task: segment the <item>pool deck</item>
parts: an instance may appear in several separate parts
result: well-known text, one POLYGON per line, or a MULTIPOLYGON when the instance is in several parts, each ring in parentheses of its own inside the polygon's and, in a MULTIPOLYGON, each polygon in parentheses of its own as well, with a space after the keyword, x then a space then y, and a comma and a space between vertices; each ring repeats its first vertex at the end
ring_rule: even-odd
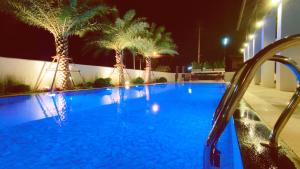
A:
MULTIPOLYGON (((265 122, 268 127, 273 128, 274 125, 281 113, 288 103, 294 92, 285 92, 277 90, 274 88, 269 88, 256 85, 250 85, 250 86, 245 95, 244 100, 257 112, 259 117, 265 122)), ((299 143, 300 135, 299 131, 300 125, 300 106, 299 104, 296 110, 281 133, 280 138, 296 153, 299 158, 300 156, 300 141, 299 143)))

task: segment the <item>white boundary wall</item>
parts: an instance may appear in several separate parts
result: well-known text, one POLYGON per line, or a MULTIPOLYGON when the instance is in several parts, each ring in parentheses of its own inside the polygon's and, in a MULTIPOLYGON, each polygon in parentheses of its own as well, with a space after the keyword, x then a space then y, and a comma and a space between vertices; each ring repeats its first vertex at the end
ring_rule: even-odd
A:
MULTIPOLYGON (((41 72, 44 76, 44 81, 40 84, 40 88, 46 88, 50 86, 53 78, 55 67, 56 69, 56 63, 52 64, 51 69, 52 71, 45 71, 50 66, 51 62, 42 61, 34 60, 21 59, 0 57, 0 80, 3 80, 5 78, 10 77, 19 82, 30 85, 33 89, 41 72), (43 73, 41 71, 44 69, 43 73)), ((71 64, 71 69, 75 70, 79 70, 83 76, 86 82, 93 82, 97 78, 105 78, 109 77, 112 78, 112 83, 117 85, 118 81, 118 77, 117 70, 111 67, 96 66, 76 64, 71 64)), ((153 70, 152 74, 152 79, 157 79, 155 78, 163 77, 167 78, 168 82, 175 82, 175 73, 157 72, 153 70)), ((126 69, 126 76, 125 74, 126 79, 133 79, 137 77, 141 77, 144 78, 144 70, 140 70, 126 69)), ((83 83, 78 73, 74 72, 72 74, 73 79, 76 84, 83 83)))

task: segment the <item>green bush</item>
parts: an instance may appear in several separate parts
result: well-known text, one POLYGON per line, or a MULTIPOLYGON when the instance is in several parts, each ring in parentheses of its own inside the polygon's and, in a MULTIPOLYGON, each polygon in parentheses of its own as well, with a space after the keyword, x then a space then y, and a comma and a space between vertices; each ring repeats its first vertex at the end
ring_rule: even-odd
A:
POLYGON ((204 62, 203 64, 203 68, 206 69, 212 69, 213 66, 208 62, 204 62))
POLYGON ((202 63, 192 62, 192 69, 202 69, 202 66, 204 65, 200 64, 202 63))
POLYGON ((161 78, 156 79, 156 83, 166 83, 167 81, 168 80, 164 77, 159 77, 161 78))
POLYGON ((89 87, 87 88, 93 87, 93 83, 92 82, 87 82, 85 85, 87 86, 85 87, 89 87))
POLYGON ((224 68, 224 61, 217 61, 219 62, 215 62, 214 65, 215 68, 224 68))
POLYGON ((94 85, 94 83, 92 82, 88 82, 84 83, 81 83, 76 85, 77 88, 82 89, 88 89, 93 87, 94 85))
POLYGON ((138 77, 132 80, 133 85, 134 84, 144 84, 144 82, 143 78, 139 77, 138 77))
POLYGON ((19 93, 30 92, 30 86, 25 84, 23 84, 15 80, 11 77, 9 76, 7 77, 3 79, 2 78, 2 82, 0 82, 0 92, 1 94, 14 93, 19 93))
POLYGON ((94 83, 94 87, 98 88, 101 87, 105 87, 112 86, 111 82, 111 78, 100 78, 96 79, 94 83))
POLYGON ((3 82, 1 80, 0 83, 0 95, 4 94, 5 92, 5 86, 3 82))
POLYGON ((29 85, 21 84, 12 84, 14 85, 10 85, 6 86, 6 92, 11 93, 17 93, 28 92, 30 91, 30 87, 29 85))

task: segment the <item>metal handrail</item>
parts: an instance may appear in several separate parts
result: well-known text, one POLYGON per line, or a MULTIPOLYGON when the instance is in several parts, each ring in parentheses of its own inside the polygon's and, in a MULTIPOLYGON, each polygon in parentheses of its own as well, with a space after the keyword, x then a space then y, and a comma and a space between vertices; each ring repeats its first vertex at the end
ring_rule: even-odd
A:
POLYGON ((278 139, 280 134, 287 123, 291 116, 295 110, 300 101, 300 70, 298 66, 297 67, 297 63, 289 58, 282 56, 277 55, 270 59, 271 60, 282 63, 283 64, 289 67, 292 72, 293 72, 297 79, 297 87, 296 91, 290 100, 289 103, 280 116, 276 122, 274 127, 271 133, 270 138, 269 146, 274 148, 278 148, 279 147, 278 143, 278 139))
POLYGON ((225 106, 224 105, 225 102, 227 102, 228 98, 229 98, 230 94, 231 93, 233 92, 233 88, 232 85, 235 84, 240 77, 241 73, 244 69, 245 67, 248 63, 248 62, 247 60, 237 72, 236 72, 232 78, 231 82, 227 87, 227 89, 224 94, 224 97, 222 97, 220 103, 219 101, 219 105, 223 105, 223 106, 218 106, 213 116, 212 124, 213 123, 214 125, 214 123, 223 110, 225 106))
POLYGON ((220 158, 219 152, 216 148, 216 145, 221 135, 233 114, 251 82, 258 68, 267 60, 271 59, 277 53, 281 51, 296 45, 300 45, 300 35, 294 35, 277 41, 264 48, 245 64, 242 68, 242 70, 238 71, 235 76, 232 80, 230 85, 223 96, 221 101, 219 104, 217 110, 220 112, 216 115, 213 127, 209 134, 207 141, 205 145, 204 156, 204 168, 209 168, 219 166, 219 156, 220 158))

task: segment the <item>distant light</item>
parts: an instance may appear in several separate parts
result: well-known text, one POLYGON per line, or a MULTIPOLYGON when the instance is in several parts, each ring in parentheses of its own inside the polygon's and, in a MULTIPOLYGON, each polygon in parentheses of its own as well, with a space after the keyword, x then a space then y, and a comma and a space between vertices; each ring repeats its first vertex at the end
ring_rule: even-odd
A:
POLYGON ((244 43, 243 45, 244 47, 248 47, 248 43, 244 43))
POLYGON ((249 37, 250 40, 254 39, 255 35, 254 34, 250 34, 249 37))
POLYGON ((271 0, 271 4, 273 7, 277 6, 280 2, 282 0, 271 0))
POLYGON ((154 103, 151 108, 152 112, 156 114, 159 110, 159 105, 156 103, 154 103))
POLYGON ((57 95, 55 93, 51 93, 47 95, 51 97, 53 97, 57 95))
POLYGON ((192 94, 192 89, 190 87, 188 90, 189 95, 190 94, 192 94))
POLYGON ((258 21, 255 26, 257 27, 255 28, 260 28, 264 25, 264 21, 262 20, 260 21, 258 21))
POLYGON ((223 46, 227 46, 229 43, 230 39, 228 37, 224 37, 222 41, 223 46))
POLYGON ((126 80, 125 85, 130 85, 130 83, 131 82, 127 81, 126 80))
POLYGON ((240 50, 241 53, 244 53, 245 51, 244 47, 243 49, 242 47, 240 50))
POLYGON ((187 69, 187 70, 191 71, 192 70, 192 66, 188 66, 187 69))

